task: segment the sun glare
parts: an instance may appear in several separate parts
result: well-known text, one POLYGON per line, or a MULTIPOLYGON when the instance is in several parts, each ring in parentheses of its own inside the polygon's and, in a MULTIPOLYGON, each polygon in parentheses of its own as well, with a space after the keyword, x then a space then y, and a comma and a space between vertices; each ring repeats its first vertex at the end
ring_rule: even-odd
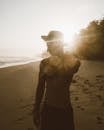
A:
POLYGON ((64 40, 65 42, 69 42, 72 41, 73 37, 74 34, 71 32, 65 31, 63 32, 64 34, 64 40))
POLYGON ((67 30, 69 31, 65 30, 63 31, 64 35, 64 39, 65 45, 65 50, 68 50, 72 52, 72 50, 73 52, 75 48, 75 44, 73 42, 75 34, 75 31, 73 30, 67 30))

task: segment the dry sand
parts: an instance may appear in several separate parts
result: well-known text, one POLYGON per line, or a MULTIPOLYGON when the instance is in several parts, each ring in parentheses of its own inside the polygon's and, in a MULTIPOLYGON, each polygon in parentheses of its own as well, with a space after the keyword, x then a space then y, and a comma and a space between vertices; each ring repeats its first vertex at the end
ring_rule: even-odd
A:
MULTIPOLYGON (((36 129, 33 124, 32 119, 32 111, 35 93, 36 86, 38 81, 39 63, 40 62, 36 62, 34 63, 27 64, 25 65, 21 65, 10 67, 0 69, 0 130, 36 130, 36 129)), ((72 103, 74 110, 74 114, 75 124, 76 130, 104 130, 104 62, 92 62, 84 61, 79 71, 75 76, 71 85, 71 93, 72 103)))

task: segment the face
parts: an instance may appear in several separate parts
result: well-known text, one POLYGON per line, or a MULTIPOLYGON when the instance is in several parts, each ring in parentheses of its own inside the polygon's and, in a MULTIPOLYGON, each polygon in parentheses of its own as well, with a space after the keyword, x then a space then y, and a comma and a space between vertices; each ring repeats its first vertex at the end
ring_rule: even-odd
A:
POLYGON ((63 48, 61 43, 57 42, 47 42, 47 52, 48 50, 50 54, 53 55, 60 55, 58 54, 62 53, 63 48))

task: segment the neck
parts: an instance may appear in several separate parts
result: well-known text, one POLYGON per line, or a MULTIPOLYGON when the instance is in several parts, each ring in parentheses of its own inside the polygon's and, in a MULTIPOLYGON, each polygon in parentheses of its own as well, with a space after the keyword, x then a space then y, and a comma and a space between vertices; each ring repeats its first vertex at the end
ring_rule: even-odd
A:
POLYGON ((64 51, 62 51, 57 54, 58 57, 62 57, 64 53, 64 51))

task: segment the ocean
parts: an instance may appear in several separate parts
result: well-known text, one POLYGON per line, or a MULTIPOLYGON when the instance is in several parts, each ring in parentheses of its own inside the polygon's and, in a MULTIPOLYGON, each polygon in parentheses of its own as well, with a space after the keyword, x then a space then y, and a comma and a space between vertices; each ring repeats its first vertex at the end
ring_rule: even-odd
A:
POLYGON ((23 64, 25 64, 36 61, 41 60, 41 58, 39 57, 29 58, 31 57, 12 57, 4 56, 0 56, 0 68, 4 68, 5 67, 18 65, 23 64))

